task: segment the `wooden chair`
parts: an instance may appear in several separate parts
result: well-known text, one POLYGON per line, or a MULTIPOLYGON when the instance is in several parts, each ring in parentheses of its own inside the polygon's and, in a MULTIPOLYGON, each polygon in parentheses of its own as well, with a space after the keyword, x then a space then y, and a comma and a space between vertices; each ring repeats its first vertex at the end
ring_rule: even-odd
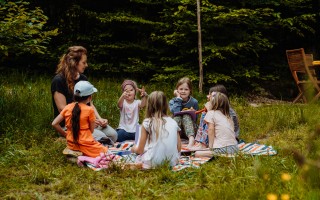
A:
POLYGON ((320 81, 318 80, 316 72, 314 68, 312 68, 313 55, 311 54, 305 54, 304 50, 305 49, 301 48, 299 49, 287 50, 286 53, 289 67, 291 71, 293 77, 298 88, 299 92, 298 96, 294 99, 293 103, 294 103, 301 99, 306 103, 308 100, 307 98, 308 94, 314 93, 314 90, 309 93, 310 89, 315 89, 315 94, 312 100, 317 100, 320 96, 320 81))
POLYGON ((318 74, 316 69, 320 70, 319 66, 317 66, 313 65, 313 55, 311 54, 305 54, 306 60, 306 69, 308 76, 309 80, 310 80, 313 87, 314 87, 315 93, 314 91, 314 96, 312 100, 313 101, 319 99, 320 95, 320 80, 318 78, 318 74))

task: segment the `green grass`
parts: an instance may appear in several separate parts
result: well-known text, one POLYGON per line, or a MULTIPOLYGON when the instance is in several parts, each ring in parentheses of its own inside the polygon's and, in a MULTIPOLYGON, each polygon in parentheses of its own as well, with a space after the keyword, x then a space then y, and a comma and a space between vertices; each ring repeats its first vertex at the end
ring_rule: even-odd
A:
MULTIPOLYGON (((179 172, 173 172, 165 166, 149 171, 127 171, 114 166, 107 170, 98 172, 93 171, 87 168, 81 168, 74 164, 68 163, 62 154, 65 144, 58 140, 57 134, 50 126, 53 116, 50 89, 50 77, 38 77, 29 74, 12 73, 0 76, 0 181, 0 199, 7 199, 153 199, 157 198, 166 199, 267 199, 267 194, 276 194, 280 200, 280 194, 289 194, 291 199, 320 199, 320 176, 319 169, 320 145, 319 134, 320 104, 304 105, 285 104, 277 105, 267 105, 259 107, 252 107, 248 105, 243 97, 235 97, 231 98, 232 105, 239 116, 241 129, 240 138, 250 142, 257 141, 261 143, 271 145, 279 151, 277 156, 239 156, 235 158, 219 158, 204 165, 199 169, 186 169, 179 172), (283 173, 288 173, 292 179, 286 181, 281 179, 283 173), (297 155, 293 156, 292 150, 296 150, 297 155)), ((120 86, 122 80, 110 79, 90 80, 100 90, 94 97, 94 103, 102 116, 108 119, 112 127, 117 127, 119 118, 119 112, 116 106, 117 100, 121 93, 120 86)), ((174 85, 163 84, 153 85, 147 84, 146 88, 148 93, 154 90, 163 90, 171 99, 174 85)), ((205 95, 196 93, 194 95, 200 102, 200 108, 205 103, 205 95)))

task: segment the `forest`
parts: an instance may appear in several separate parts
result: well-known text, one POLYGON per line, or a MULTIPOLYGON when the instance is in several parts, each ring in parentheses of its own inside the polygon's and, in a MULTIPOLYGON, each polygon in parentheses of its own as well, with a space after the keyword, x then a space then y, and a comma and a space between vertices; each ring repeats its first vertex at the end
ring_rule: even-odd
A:
MULTIPOLYGON (((171 83, 183 76, 188 76, 195 82, 199 82, 198 36, 197 15, 197 2, 189 0, 168 0, 164 1, 154 0, 110 0, 106 1, 96 0, 46 0, 8 1, 2 0, 0 12, 1 25, 0 32, 0 70, 16 69, 36 73, 46 73, 53 76, 60 56, 72 45, 81 45, 87 48, 89 53, 88 57, 89 67, 86 73, 93 76, 114 77, 128 77, 145 81, 171 83)), ((234 93, 256 92, 267 91, 280 98, 291 98, 296 95, 296 88, 289 70, 285 53, 286 49, 304 48, 306 53, 312 53, 315 59, 319 59, 320 40, 319 21, 319 0, 288 0, 284 1, 266 0, 200 0, 202 47, 203 83, 206 89, 216 83, 226 84, 234 93)))

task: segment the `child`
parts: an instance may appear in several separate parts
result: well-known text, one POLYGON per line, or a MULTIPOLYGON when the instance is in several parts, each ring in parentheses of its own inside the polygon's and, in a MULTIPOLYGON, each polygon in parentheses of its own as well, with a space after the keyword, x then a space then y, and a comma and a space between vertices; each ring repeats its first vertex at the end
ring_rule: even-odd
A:
POLYGON ((234 154, 239 151, 236 138, 234 132, 234 126, 229 112, 230 108, 228 97, 224 94, 219 92, 214 92, 210 102, 212 110, 208 111, 204 118, 204 122, 208 124, 208 135, 209 145, 210 151, 202 152, 197 152, 196 157, 199 153, 203 156, 205 155, 209 156, 223 154, 234 154))
POLYGON ((67 145, 69 149, 82 152, 86 156, 92 157, 96 157, 100 155, 100 153, 107 153, 108 148, 104 146, 95 140, 92 135, 93 129, 94 131, 96 117, 95 116, 94 109, 90 106, 86 105, 91 102, 93 93, 97 92, 97 89, 91 84, 87 81, 79 81, 74 87, 74 98, 75 102, 68 104, 53 121, 52 125, 61 135, 65 136, 67 141, 67 145), (67 129, 66 131, 58 124, 65 119, 67 129))
MULTIPOLYGON (((190 110, 198 110, 198 101, 190 95, 192 95, 192 85, 190 79, 186 77, 182 77, 178 82, 174 91, 174 93, 175 97, 169 101, 170 110, 173 114, 174 115, 179 112, 183 110, 189 109, 190 110)), ((180 127, 182 127, 185 133, 189 140, 189 143, 187 147, 190 148, 194 143, 194 139, 196 123, 196 119, 192 120, 191 116, 189 114, 186 114, 182 115, 174 116, 174 118, 180 127)))
MULTIPOLYGON (((60 61, 57 68, 55 77, 52 80, 51 85, 52 103, 54 110, 54 118, 57 117, 66 105, 73 102, 73 94, 74 86, 77 82, 82 80, 87 82, 87 77, 83 74, 85 70, 88 66, 87 59, 87 49, 81 46, 72 46, 68 48, 66 53, 61 56, 60 61)), ((116 142, 117 138, 117 134, 115 130, 109 125, 108 120, 101 117, 94 105, 92 101, 90 104, 95 110, 96 122, 95 128, 93 134, 94 139, 103 143, 111 143, 116 142)), ((64 127, 66 122, 62 121, 61 126, 64 127)))
POLYGON ((155 91, 150 94, 147 102, 146 117, 142 123, 140 139, 138 146, 133 146, 131 151, 135 153, 140 154, 137 158, 137 162, 143 162, 143 168, 152 168, 156 166, 161 164, 168 160, 171 166, 178 164, 179 160, 179 153, 181 150, 181 143, 179 133, 180 129, 176 121, 171 118, 167 116, 168 103, 166 97, 163 92, 159 91, 155 91))
MULTIPOLYGON (((191 149, 194 150, 199 150, 207 147, 208 145, 208 138, 207 131, 208 127, 206 123, 205 124, 203 120, 207 112, 203 112, 200 119, 200 122, 196 137, 195 139, 196 143, 191 149)), ((219 92, 224 94, 228 97, 227 89, 226 89, 224 85, 216 85, 212 87, 211 87, 209 91, 208 97, 208 101, 205 106, 207 110, 211 110, 210 101, 214 92, 219 92)), ((238 141, 240 130, 239 125, 239 121, 236 112, 232 109, 231 105, 229 108, 230 108, 229 112, 234 124, 235 136, 237 140, 238 141)))
POLYGON ((120 120, 119 125, 117 130, 118 137, 117 141, 120 142, 127 140, 135 140, 136 125, 138 124, 139 120, 139 110, 143 108, 145 106, 147 97, 148 96, 143 86, 142 89, 137 88, 137 86, 135 82, 131 80, 125 80, 122 84, 121 86, 123 94, 121 96, 118 101, 118 106, 120 110, 120 120), (136 91, 139 91, 141 95, 142 100, 137 100, 135 99, 136 93, 136 91))

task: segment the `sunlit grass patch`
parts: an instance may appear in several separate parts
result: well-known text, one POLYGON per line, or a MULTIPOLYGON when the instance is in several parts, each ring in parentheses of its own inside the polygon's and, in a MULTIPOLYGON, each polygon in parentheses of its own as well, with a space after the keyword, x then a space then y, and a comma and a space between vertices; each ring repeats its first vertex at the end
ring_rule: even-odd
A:
MULTIPOLYGON (((272 193, 279 199, 313 199, 320 197, 319 188, 319 171, 320 141, 319 136, 320 104, 301 105, 297 104, 265 105, 254 107, 249 106, 242 97, 231 97, 231 104, 239 116, 240 124, 240 138, 248 142, 257 142, 273 146, 279 153, 274 156, 250 156, 241 154, 234 158, 218 158, 203 165, 200 169, 190 168, 173 173, 167 164, 153 170, 140 171, 136 170, 127 170, 115 165, 106 170, 96 172, 88 168, 82 168, 73 163, 68 162, 62 153, 66 143, 59 139, 57 133, 53 131, 50 124, 53 118, 49 77, 35 77, 31 75, 15 73, 9 76, 0 75, 0 178, 0 199, 153 199, 157 198, 166 199, 268 199, 272 193), (293 150, 300 153, 295 154, 293 150)), ((91 81, 99 91, 94 96, 94 103, 101 116, 108 119, 112 127, 117 128, 119 120, 119 111, 117 107, 117 101, 121 93, 120 85, 123 80, 111 79, 95 79, 91 81)), ((145 84, 148 94, 154 90, 162 90, 168 95, 168 100, 173 97, 174 85, 162 84, 145 84)), ((195 92, 194 96, 199 100, 201 108, 206 99, 205 95, 195 92)), ((140 113, 140 122, 143 117, 143 112, 140 113)))

